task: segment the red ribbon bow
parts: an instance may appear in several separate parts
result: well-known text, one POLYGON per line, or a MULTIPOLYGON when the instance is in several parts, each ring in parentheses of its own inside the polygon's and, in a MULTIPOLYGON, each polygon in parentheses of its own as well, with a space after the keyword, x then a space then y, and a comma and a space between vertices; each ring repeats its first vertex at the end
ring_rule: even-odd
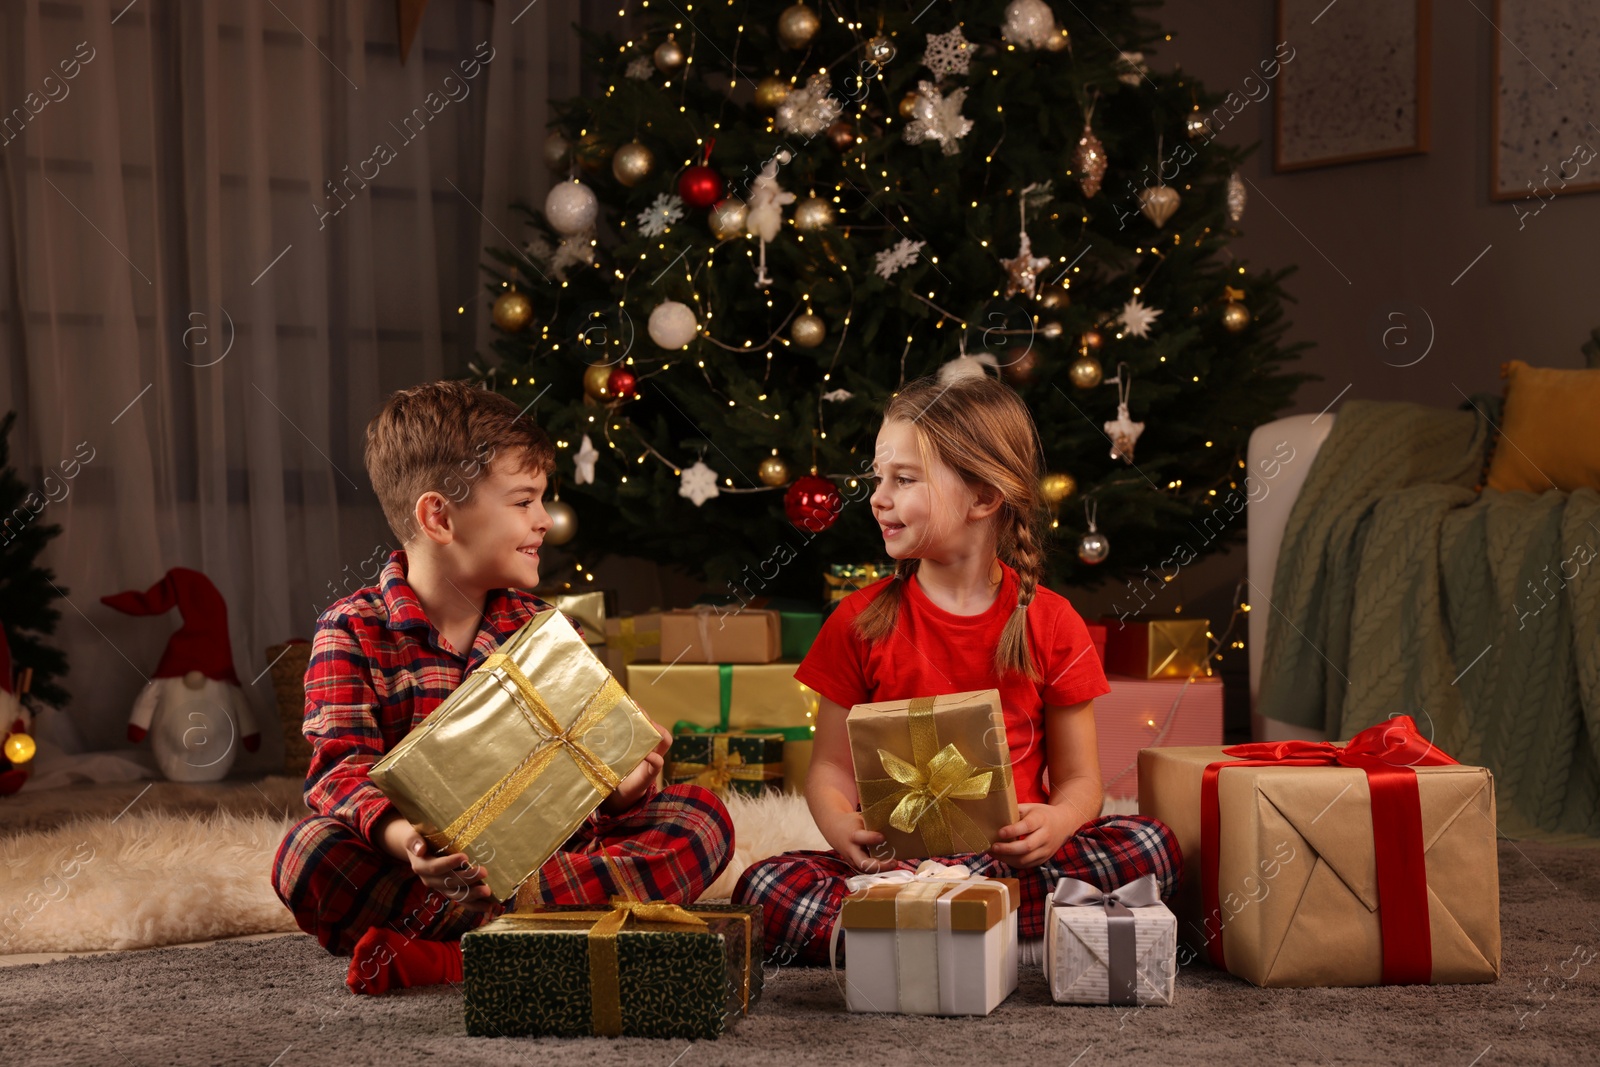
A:
POLYGON ((1432 968, 1424 847, 1416 766, 1454 765, 1459 763, 1420 735, 1411 716, 1397 716, 1358 733, 1342 746, 1328 742, 1290 741, 1236 745, 1222 750, 1237 759, 1209 764, 1202 780, 1202 887, 1207 945, 1214 965, 1225 969, 1218 885, 1220 826, 1217 780, 1222 769, 1245 766, 1344 766, 1365 770, 1370 792, 1383 955, 1383 984, 1429 984, 1432 968))

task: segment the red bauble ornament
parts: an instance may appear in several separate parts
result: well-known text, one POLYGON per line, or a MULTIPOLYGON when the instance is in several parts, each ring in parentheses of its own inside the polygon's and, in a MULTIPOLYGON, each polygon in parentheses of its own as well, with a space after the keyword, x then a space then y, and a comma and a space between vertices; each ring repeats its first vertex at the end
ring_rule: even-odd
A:
POLYGON ((686 204, 697 209, 707 209, 724 198, 725 184, 721 175, 707 165, 695 165, 686 169, 680 177, 678 185, 679 194, 686 204))
POLYGON ((784 506, 787 517, 797 527, 811 533, 822 533, 834 524, 843 505, 842 495, 831 480, 812 474, 797 478, 785 493, 784 506))
POLYGON ((622 399, 632 398, 635 393, 636 379, 634 374, 618 366, 609 373, 607 380, 607 387, 612 397, 622 399))

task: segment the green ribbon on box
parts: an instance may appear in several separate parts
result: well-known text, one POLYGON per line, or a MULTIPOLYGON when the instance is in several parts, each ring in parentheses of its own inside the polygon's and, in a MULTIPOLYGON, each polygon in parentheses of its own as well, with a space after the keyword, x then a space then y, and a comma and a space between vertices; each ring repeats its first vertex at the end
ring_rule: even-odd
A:
MULTIPOLYGON (((733 728, 730 723, 734 664, 719 664, 719 724, 712 726, 703 726, 683 719, 675 723, 672 732, 676 734, 711 734, 732 732, 733 728)), ((776 735, 787 741, 813 741, 813 728, 809 726, 775 727, 739 727, 739 733, 776 735)))

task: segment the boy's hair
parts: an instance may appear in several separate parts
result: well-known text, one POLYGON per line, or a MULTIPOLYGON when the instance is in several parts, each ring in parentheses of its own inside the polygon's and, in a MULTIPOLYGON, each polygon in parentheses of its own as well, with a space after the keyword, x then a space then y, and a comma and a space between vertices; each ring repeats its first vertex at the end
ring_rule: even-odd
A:
POLYGON ((389 525, 404 546, 417 531, 413 512, 420 496, 435 490, 457 504, 466 501, 475 482, 488 474, 496 458, 507 457, 520 464, 514 473, 537 471, 548 476, 554 472, 554 450, 547 435, 506 396, 460 381, 439 381, 395 392, 366 427, 365 466, 389 525))
MULTIPOLYGON (((1006 624, 996 651, 995 666, 999 676, 1014 670, 1037 682, 1039 676, 1028 646, 1026 614, 1043 573, 1043 504, 1040 490, 1041 458, 1036 427, 1026 406, 1012 388, 986 375, 944 384, 931 377, 910 382, 891 398, 884 410, 884 423, 897 420, 912 424, 924 470, 932 472, 931 454, 971 486, 989 485, 1000 493, 1003 502, 995 515, 998 555, 1017 571, 1019 579, 1018 601, 1006 624)), ((855 631, 867 641, 879 640, 893 631, 906 584, 921 562, 916 558, 899 560, 893 580, 855 620, 855 631)))

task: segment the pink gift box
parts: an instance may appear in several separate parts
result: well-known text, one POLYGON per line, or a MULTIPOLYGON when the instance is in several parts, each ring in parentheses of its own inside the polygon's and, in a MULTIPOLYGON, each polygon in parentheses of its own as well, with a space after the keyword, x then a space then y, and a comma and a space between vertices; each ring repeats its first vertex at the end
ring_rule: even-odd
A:
POLYGON ((1094 706, 1100 766, 1106 796, 1121 799, 1138 796, 1137 754, 1141 749, 1160 747, 1219 746, 1223 743, 1223 683, 1219 677, 1197 677, 1191 681, 1162 679, 1147 680, 1121 675, 1108 675, 1111 692, 1095 699, 1094 706))

